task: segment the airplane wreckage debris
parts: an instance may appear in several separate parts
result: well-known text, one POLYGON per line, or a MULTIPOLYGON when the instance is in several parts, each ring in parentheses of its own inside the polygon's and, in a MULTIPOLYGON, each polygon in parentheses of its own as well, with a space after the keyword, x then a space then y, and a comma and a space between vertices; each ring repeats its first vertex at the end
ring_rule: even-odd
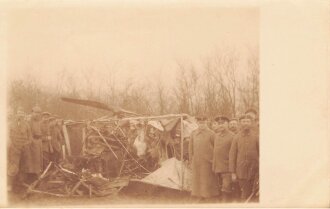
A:
POLYGON ((174 114, 158 116, 142 116, 132 112, 93 101, 67 98, 62 98, 63 101, 99 108, 115 113, 110 117, 104 117, 90 121, 77 121, 65 120, 63 127, 63 132, 65 140, 65 151, 63 155, 64 159, 58 164, 51 162, 40 177, 28 187, 26 194, 38 193, 60 197, 77 196, 100 196, 115 195, 131 181, 136 181, 173 189, 189 191, 191 171, 188 167, 188 138, 197 125, 193 118, 186 114, 174 114), (116 117, 119 113, 122 117, 116 117))

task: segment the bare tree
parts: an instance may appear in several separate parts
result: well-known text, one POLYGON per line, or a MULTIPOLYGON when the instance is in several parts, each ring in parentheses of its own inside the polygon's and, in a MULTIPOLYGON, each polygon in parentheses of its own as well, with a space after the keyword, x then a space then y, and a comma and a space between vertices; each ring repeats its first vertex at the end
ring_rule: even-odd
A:
POLYGON ((236 116, 237 96, 237 71, 239 59, 235 52, 236 51, 227 51, 216 54, 217 56, 208 58, 203 61, 203 72, 204 78, 203 93, 205 96, 205 108, 209 115, 214 115, 218 114, 230 116, 236 116))
POLYGON ((15 80, 11 82, 8 95, 9 105, 15 112, 19 105, 29 112, 34 105, 38 104, 45 110, 64 117, 75 119, 92 118, 105 113, 100 111, 62 102, 59 97, 64 96, 78 98, 84 97, 88 99, 96 100, 137 112, 143 114, 187 113, 192 115, 201 114, 206 114, 213 116, 220 114, 235 117, 239 112, 243 112, 248 108, 259 109, 259 59, 257 53, 251 53, 246 63, 247 68, 243 74, 238 75, 239 64, 243 64, 235 50, 227 50, 203 60, 201 66, 189 63, 177 62, 177 66, 176 83, 172 86, 164 85, 162 77, 160 77, 153 83, 147 80, 139 80, 132 78, 126 79, 126 82, 120 83, 119 79, 124 80, 117 73, 116 69, 109 69, 107 75, 103 76, 96 75, 92 77, 89 72, 81 73, 81 71, 75 71, 81 74, 70 73, 64 68, 58 75, 57 82, 54 89, 46 88, 38 81, 27 75, 24 80, 15 80), (102 82, 96 82, 96 78, 103 77, 102 82), (79 82, 84 82, 83 86, 79 82))
POLYGON ((158 103, 158 111, 156 111, 160 114, 164 114, 168 112, 168 99, 169 101, 168 94, 168 89, 166 89, 161 78, 159 77, 157 80, 156 88, 157 92, 157 99, 156 103, 158 103))
POLYGON ((251 54, 247 62, 248 64, 248 72, 244 78, 242 82, 239 83, 239 87, 238 88, 240 94, 241 102, 241 111, 245 111, 243 110, 249 108, 259 109, 259 59, 257 55, 255 54, 251 54))

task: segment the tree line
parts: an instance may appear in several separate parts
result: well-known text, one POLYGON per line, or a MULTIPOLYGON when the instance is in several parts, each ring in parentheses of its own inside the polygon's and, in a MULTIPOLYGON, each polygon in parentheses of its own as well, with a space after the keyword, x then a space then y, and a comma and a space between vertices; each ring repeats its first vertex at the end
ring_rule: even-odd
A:
POLYGON ((76 83, 74 75, 68 74, 65 70, 59 74, 55 88, 51 89, 41 85, 36 78, 29 78, 13 80, 9 83, 8 94, 8 102, 9 110, 14 112, 20 107, 28 112, 37 104, 44 110, 58 115, 66 119, 93 119, 107 114, 107 112, 93 108, 67 103, 60 100, 61 96, 94 100, 113 105, 142 114, 155 115, 174 113, 186 113, 191 115, 204 114, 208 116, 213 116, 221 114, 230 117, 236 117, 250 107, 258 110, 259 106, 259 56, 255 53, 251 53, 246 60, 244 73, 239 71, 240 56, 234 51, 230 52, 228 51, 203 60, 199 66, 177 62, 175 83, 169 87, 164 84, 164 79, 160 79, 155 82, 151 82, 135 81, 129 78, 120 86, 117 82, 118 74, 112 73, 105 77, 101 85, 97 88, 80 88, 79 82, 84 82, 86 86, 95 86, 96 82, 89 74, 83 75, 84 79, 76 83))

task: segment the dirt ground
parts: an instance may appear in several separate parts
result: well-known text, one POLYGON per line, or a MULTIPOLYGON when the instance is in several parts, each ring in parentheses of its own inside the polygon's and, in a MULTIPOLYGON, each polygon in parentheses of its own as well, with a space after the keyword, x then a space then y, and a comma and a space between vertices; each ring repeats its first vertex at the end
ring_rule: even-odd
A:
MULTIPOLYGON (((43 206, 52 207, 66 207, 64 206, 73 207, 92 207, 100 207, 109 205, 114 206, 114 205, 131 207, 129 205, 135 204, 140 205, 149 204, 154 205, 161 204, 167 205, 169 204, 173 205, 190 204, 198 203, 198 200, 191 198, 189 193, 165 188, 159 187, 138 183, 130 183, 129 186, 121 190, 119 194, 115 196, 97 197, 72 197, 68 198, 48 196, 49 195, 33 194, 26 199, 22 199, 23 193, 10 193, 8 196, 8 201, 9 207, 45 207, 43 206)), ((218 202, 217 200, 213 200, 214 202, 218 202)))

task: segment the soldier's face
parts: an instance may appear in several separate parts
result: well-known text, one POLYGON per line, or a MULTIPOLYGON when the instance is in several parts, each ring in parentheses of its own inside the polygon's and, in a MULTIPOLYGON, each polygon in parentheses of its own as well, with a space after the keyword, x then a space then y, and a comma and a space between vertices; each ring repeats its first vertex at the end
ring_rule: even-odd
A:
POLYGON ((198 123, 200 128, 202 128, 202 129, 207 127, 207 121, 199 121, 198 123))
POLYGON ((243 129, 245 130, 250 128, 252 124, 251 119, 243 119, 240 121, 242 128, 243 129))
POLYGON ((237 129, 238 125, 237 121, 233 120, 234 121, 230 121, 229 125, 229 129, 237 129))
POLYGON ((53 120, 49 120, 48 122, 50 126, 54 126, 56 122, 53 120))
POLYGON ((250 117, 252 121, 250 122, 254 122, 256 119, 256 115, 254 113, 250 112, 246 114, 246 115, 250 117))
POLYGON ((221 132, 222 131, 228 128, 228 122, 226 121, 219 121, 218 124, 218 128, 221 132))
POLYGON ((216 130, 218 127, 218 123, 214 121, 213 121, 211 125, 211 129, 214 130, 216 130))
POLYGON ((40 120, 41 118, 41 114, 36 112, 32 112, 32 118, 35 120, 40 120))
POLYGON ((42 116, 42 120, 45 121, 48 119, 48 116, 42 116))
POLYGON ((217 124, 219 124, 218 127, 220 130, 224 130, 228 128, 228 122, 224 121, 221 121, 217 124))
POLYGON ((23 120, 25 116, 23 115, 25 114, 17 114, 16 116, 17 120, 21 121, 22 120, 23 120))

